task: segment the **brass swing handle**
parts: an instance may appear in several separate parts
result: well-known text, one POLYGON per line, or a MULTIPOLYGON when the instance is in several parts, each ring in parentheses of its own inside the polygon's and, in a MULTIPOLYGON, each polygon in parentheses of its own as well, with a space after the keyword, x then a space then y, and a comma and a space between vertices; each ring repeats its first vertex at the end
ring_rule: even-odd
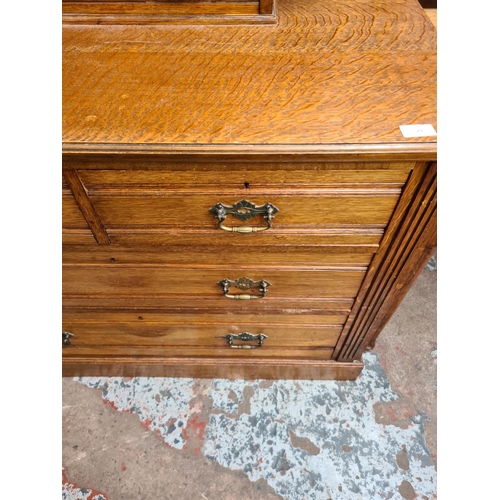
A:
POLYGON ((215 218, 218 219, 218 225, 220 229, 230 232, 248 233, 264 231, 270 228, 272 219, 274 219, 275 213, 280 210, 270 203, 258 206, 247 200, 241 200, 230 207, 221 203, 214 205, 209 211, 214 214, 215 218), (230 227, 223 224, 228 214, 231 215, 242 221, 248 220, 258 215, 262 215, 268 226, 238 226, 230 227))
POLYGON ((225 297, 238 300, 251 300, 264 298, 268 290, 268 288, 272 284, 265 280, 254 281, 247 277, 243 277, 236 280, 223 279, 217 283, 220 286, 225 297), (232 285, 242 290, 248 290, 252 288, 259 288, 260 295, 242 294, 229 294, 229 290, 232 285))
POLYGON ((263 347, 263 340, 268 337, 263 334, 254 335, 248 332, 244 332, 237 335, 233 334, 229 334, 224 337, 228 340, 228 344, 231 348, 246 349, 253 349, 263 347), (233 340, 240 340, 245 342, 255 340, 259 341, 257 345, 233 345, 233 340))

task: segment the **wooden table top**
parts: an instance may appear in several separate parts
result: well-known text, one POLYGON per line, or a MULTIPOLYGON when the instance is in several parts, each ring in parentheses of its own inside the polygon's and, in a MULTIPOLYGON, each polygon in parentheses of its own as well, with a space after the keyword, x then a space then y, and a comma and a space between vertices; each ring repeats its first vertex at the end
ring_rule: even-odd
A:
POLYGON ((436 30, 416 0, 279 0, 277 25, 206 26, 89 26, 67 25, 63 27, 63 144, 65 152, 164 151, 198 148, 221 151, 235 151, 252 149, 290 151, 335 151, 363 147, 367 151, 394 149, 436 154, 436 137, 405 139, 398 126, 404 124, 431 124, 437 129, 436 91, 436 30))

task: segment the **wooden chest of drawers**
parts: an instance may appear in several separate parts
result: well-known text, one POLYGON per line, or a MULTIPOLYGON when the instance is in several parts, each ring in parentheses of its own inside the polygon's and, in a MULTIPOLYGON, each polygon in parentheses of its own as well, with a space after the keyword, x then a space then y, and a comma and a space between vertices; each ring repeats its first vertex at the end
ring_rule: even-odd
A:
POLYGON ((399 124, 436 124, 435 89, 435 31, 417 3, 318 2, 283 0, 279 5, 277 26, 68 26, 64 27, 63 204, 63 374, 147 375, 213 377, 354 379, 361 373, 361 354, 371 346, 436 246, 436 138, 403 138, 399 124))

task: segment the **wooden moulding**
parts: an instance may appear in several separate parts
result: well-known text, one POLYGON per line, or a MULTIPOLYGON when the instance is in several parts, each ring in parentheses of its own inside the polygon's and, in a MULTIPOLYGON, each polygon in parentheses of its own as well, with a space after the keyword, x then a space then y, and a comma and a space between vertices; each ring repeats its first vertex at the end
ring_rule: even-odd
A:
POLYGON ((249 188, 263 190, 280 188, 306 190, 345 188, 350 189, 358 187, 377 189, 396 188, 403 187, 415 162, 379 163, 368 164, 364 163, 325 163, 321 164, 299 163, 233 163, 223 164, 219 162, 191 165, 150 161, 144 164, 145 170, 139 170, 127 168, 119 169, 106 169, 108 165, 102 162, 102 170, 85 169, 88 163, 82 162, 78 168, 78 174, 88 190, 131 187, 138 188, 149 188, 153 185, 158 188, 175 189, 204 189, 205 185, 212 189, 215 181, 220 188, 240 190, 245 194, 249 188), (192 176, 195 169, 197 176, 192 176))
POLYGON ((245 247, 243 239, 240 246, 222 248, 215 245, 208 245, 200 247, 180 246, 169 246, 169 251, 165 252, 163 247, 145 247, 135 246, 131 248, 117 246, 79 245, 68 245, 64 247, 63 256, 63 264, 91 264, 95 265, 122 264, 139 266, 143 264, 186 266, 194 263, 209 268, 222 265, 230 266, 232 270, 248 271, 249 267, 253 270, 259 270, 265 267, 281 268, 294 267, 311 267, 361 268, 364 272, 371 261, 374 251, 369 252, 364 245, 359 250, 354 246, 342 246, 327 249, 313 246, 297 247, 292 246, 284 247, 263 246, 245 247), (213 254, 220 256, 217 262, 213 262, 213 254))
MULTIPOLYGON (((79 177, 77 172, 68 170, 63 173, 66 182, 74 197, 74 199, 87 223, 97 243, 101 244, 109 244, 110 242, 107 232, 93 206, 88 196, 88 194, 79 177)), ((63 222, 65 213, 63 204, 63 222)))
POLYGON ((268 379, 272 380, 283 379, 310 380, 356 380, 363 368, 363 364, 359 362, 340 363, 328 360, 281 359, 277 360, 263 359, 221 359, 199 358, 154 358, 144 359, 116 358, 112 357, 99 359, 75 358, 68 360, 63 360, 63 377, 82 376, 124 376, 128 377, 139 376, 174 377, 249 379, 268 379))
POLYGON ((63 24, 97 24, 102 25, 111 24, 128 25, 197 24, 275 24, 277 20, 274 0, 246 1, 237 0, 229 1, 155 1, 151 2, 119 0, 115 1, 62 1, 63 24))
POLYGON ((77 163, 86 161, 85 169, 102 169, 104 162, 109 169, 123 169, 126 162, 127 168, 144 168, 142 162, 160 161, 169 162, 236 162, 241 163, 284 162, 289 164, 311 162, 359 163, 387 162, 393 164, 398 168, 397 162, 419 161, 437 161, 437 142, 424 143, 344 144, 201 144, 194 145, 184 144, 147 144, 143 143, 131 144, 87 142, 83 143, 63 141, 62 149, 63 157, 63 170, 83 167, 77 163))

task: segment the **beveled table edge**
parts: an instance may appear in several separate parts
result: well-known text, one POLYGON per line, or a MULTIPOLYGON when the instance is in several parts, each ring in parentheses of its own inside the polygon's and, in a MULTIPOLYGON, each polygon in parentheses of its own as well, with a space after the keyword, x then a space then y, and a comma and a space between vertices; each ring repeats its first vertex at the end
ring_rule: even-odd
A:
POLYGON ((86 155, 94 156, 126 155, 132 158, 142 156, 157 156, 166 155, 171 158, 186 159, 193 157, 202 157, 206 159, 223 158, 243 158, 247 156, 251 159, 272 160, 277 158, 314 160, 346 160, 357 161, 361 159, 368 160, 380 160, 387 159, 393 161, 410 159, 420 161, 437 161, 437 142, 429 142, 388 143, 378 144, 241 144, 159 144, 142 143, 140 144, 84 143, 63 142, 62 153, 67 157, 82 157, 86 155))

